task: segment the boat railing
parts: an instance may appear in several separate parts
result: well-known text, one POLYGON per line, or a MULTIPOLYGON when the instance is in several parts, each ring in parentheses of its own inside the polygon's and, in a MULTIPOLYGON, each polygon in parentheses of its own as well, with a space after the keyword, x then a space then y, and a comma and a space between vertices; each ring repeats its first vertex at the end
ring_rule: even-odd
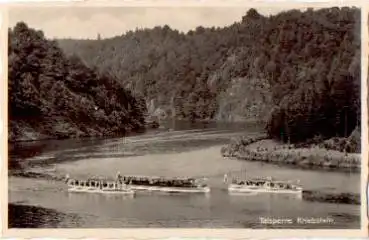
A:
POLYGON ((296 189, 300 187, 300 186, 287 181, 264 181, 259 179, 259 180, 254 179, 242 180, 233 179, 232 182, 232 184, 234 184, 242 186, 249 186, 262 187, 278 189, 296 189))
POLYGON ((76 187, 74 186, 90 188, 111 189, 118 189, 127 188, 127 185, 123 183, 120 183, 116 181, 100 180, 91 180, 93 179, 84 180, 70 179, 68 183, 69 187, 70 186, 76 187))

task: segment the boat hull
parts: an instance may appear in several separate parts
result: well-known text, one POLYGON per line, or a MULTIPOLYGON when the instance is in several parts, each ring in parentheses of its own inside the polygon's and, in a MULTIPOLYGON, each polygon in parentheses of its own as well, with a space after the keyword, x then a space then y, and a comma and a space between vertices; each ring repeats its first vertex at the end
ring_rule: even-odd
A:
POLYGON ((228 187, 228 191, 231 193, 263 193, 282 194, 295 194, 299 195, 302 194, 302 190, 301 188, 295 189, 290 189, 270 188, 259 188, 236 185, 231 185, 228 187))
POLYGON ((69 187, 68 190, 68 192, 83 193, 92 193, 109 194, 113 194, 128 195, 132 195, 136 193, 131 189, 103 189, 93 188, 75 187, 69 187))
POLYGON ((195 188, 189 188, 169 187, 151 186, 137 185, 130 185, 131 189, 138 191, 150 191, 159 192, 178 193, 206 193, 210 192, 210 188, 209 187, 195 188))

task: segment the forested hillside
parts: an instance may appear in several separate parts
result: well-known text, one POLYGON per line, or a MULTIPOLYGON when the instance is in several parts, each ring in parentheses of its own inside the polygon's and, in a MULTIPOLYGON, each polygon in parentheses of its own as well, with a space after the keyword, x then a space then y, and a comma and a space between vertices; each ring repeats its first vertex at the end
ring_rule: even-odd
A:
POLYGON ((9 63, 8 67, 9 107, 9 140, 28 140, 52 137, 62 138, 69 137, 96 136, 120 134, 125 132, 143 127, 146 107, 143 98, 136 98, 131 92, 124 89, 121 83, 109 75, 100 73, 84 65, 77 56, 72 56, 68 60, 55 41, 46 40, 42 32, 29 28, 25 23, 20 22, 13 29, 9 29, 9 47, 8 51, 9 63))
POLYGON ((199 27, 185 34, 171 29, 167 26, 150 29, 140 29, 109 39, 83 40, 59 39, 60 47, 68 54, 75 53, 82 58, 88 66, 95 67, 101 72, 107 72, 115 76, 123 85, 144 96, 151 114, 162 114, 163 116, 194 120, 209 119, 239 121, 248 120, 265 122, 269 136, 294 142, 319 135, 326 136, 348 136, 356 126, 360 126, 360 9, 344 7, 317 10, 309 9, 303 12, 296 10, 286 11, 275 16, 265 17, 253 9, 249 10, 240 22, 224 28, 207 28, 199 27))

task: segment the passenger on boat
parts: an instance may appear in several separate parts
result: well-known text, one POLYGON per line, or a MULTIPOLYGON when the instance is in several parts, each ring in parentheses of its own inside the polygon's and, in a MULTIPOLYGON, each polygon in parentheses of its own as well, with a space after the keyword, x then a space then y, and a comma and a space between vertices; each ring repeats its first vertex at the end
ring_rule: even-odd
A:
POLYGON ((67 183, 69 181, 70 177, 68 173, 67 173, 65 177, 65 182, 67 183))
POLYGON ((223 182, 226 183, 228 182, 228 178, 227 174, 224 174, 224 177, 223 182))
POLYGON ((116 177, 116 183, 121 183, 122 181, 122 177, 119 171, 118 170, 116 177))

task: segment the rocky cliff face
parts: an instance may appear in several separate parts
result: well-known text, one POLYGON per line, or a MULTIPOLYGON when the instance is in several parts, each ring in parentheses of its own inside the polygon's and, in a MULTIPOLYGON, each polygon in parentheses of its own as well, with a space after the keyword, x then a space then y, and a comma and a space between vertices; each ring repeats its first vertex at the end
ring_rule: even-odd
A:
POLYGON ((222 121, 255 121, 266 122, 269 114, 273 106, 273 103, 271 97, 271 91, 268 82, 262 79, 256 79, 234 78, 228 88, 218 96, 219 105, 215 119, 222 121))

